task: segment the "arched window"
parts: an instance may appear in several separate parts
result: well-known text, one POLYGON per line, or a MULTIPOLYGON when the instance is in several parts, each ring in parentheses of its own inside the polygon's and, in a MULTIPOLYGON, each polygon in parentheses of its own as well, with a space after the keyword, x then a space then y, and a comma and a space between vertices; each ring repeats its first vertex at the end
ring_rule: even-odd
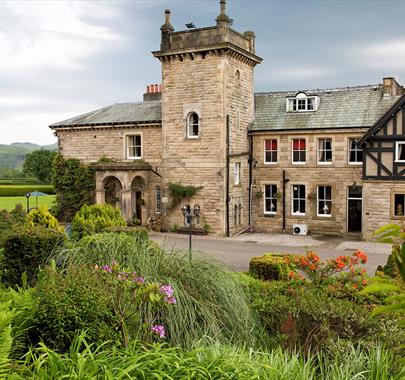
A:
POLYGON ((198 114, 194 112, 193 112, 188 115, 187 120, 187 138, 198 138, 199 136, 200 131, 199 118, 198 114))
POLYGON ((233 213, 234 215, 233 214, 234 221, 234 225, 236 226, 238 223, 238 207, 235 203, 234 207, 234 211, 233 213))
POLYGON ((156 194, 156 213, 161 213, 161 190, 159 186, 156 186, 155 190, 156 194))
POLYGON ((242 204, 239 204, 238 211, 238 218, 239 224, 242 224, 242 204))

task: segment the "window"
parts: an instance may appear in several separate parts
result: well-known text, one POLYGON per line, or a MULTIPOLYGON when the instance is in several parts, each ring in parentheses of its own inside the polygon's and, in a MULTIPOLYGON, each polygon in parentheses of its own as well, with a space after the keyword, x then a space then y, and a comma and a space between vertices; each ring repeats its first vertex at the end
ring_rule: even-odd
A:
POLYGON ((317 191, 317 215, 320 216, 331 216, 332 206, 331 190, 331 186, 318 186, 317 191))
POLYGON ((318 139, 318 163, 322 164, 331 163, 332 161, 332 139, 330 138, 321 138, 323 139, 318 139))
POLYGON ((293 139, 292 142, 292 162, 295 163, 302 164, 306 162, 306 140, 304 139, 293 139))
POLYGON ((399 141, 401 142, 396 142, 396 156, 395 161, 398 162, 405 162, 405 142, 403 141, 399 141))
POLYGON ((156 213, 161 213, 161 190, 159 186, 156 186, 155 190, 156 192, 156 213))
POLYGON ((194 112, 193 112, 188 115, 187 120, 187 137, 190 138, 198 138, 199 136, 199 116, 194 112))
POLYGON ((308 96, 304 93, 298 93, 295 98, 287 98, 287 112, 298 112, 315 111, 319 102, 318 97, 316 96, 308 96))
POLYGON ((394 215, 397 216, 404 216, 405 200, 405 194, 394 194, 394 215))
POLYGON ((273 139, 269 140, 265 140, 264 142, 265 158, 265 163, 269 163, 272 164, 277 163, 277 141, 276 139, 273 139))
POLYGON ((356 142, 356 139, 350 137, 349 142, 349 160, 348 160, 350 164, 361 164, 363 161, 363 150, 359 148, 356 142))
POLYGON ((264 187, 264 213, 267 214, 276 214, 277 212, 277 186, 272 184, 266 184, 264 187))
POLYGON ((242 204, 239 204, 238 209, 238 219, 240 226, 242 223, 242 204))
POLYGON ((234 213, 233 218, 234 216, 234 225, 235 227, 238 223, 238 207, 235 203, 233 211, 234 213))
POLYGON ((292 214, 299 215, 305 215, 305 185, 293 185, 292 188, 292 214))
POLYGON ((234 165, 234 184, 236 185, 240 185, 240 175, 241 163, 239 162, 235 162, 234 165))
POLYGON ((141 135, 128 135, 127 138, 127 158, 134 159, 136 159, 141 158, 142 154, 141 141, 141 135))

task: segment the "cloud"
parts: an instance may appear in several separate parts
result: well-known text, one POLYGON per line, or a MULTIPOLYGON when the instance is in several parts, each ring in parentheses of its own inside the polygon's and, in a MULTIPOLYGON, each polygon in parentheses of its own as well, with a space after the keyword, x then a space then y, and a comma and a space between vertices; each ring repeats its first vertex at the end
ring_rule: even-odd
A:
POLYGON ((405 38, 400 39, 394 39, 376 42, 359 48, 356 55, 356 51, 352 52, 359 62, 367 67, 391 71, 400 70, 404 70, 405 64, 405 38))
POLYGON ((30 70, 40 68, 52 68, 75 69, 82 67, 83 59, 102 50, 106 43, 115 43, 120 41, 123 37, 107 27, 93 23, 85 22, 85 14, 91 11, 93 18, 100 18, 113 17, 116 13, 115 7, 93 7, 87 3, 50 1, 46 2, 9 2, 1 3, 2 23, 0 30, 0 71, 30 70))

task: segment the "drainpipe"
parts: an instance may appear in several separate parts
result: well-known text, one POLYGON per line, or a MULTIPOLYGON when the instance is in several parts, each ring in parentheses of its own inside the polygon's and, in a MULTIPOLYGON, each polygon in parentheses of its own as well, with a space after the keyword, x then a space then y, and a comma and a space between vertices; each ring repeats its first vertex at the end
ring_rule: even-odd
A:
POLYGON ((286 233, 286 184, 289 180, 290 179, 286 179, 286 172, 287 171, 283 170, 282 181, 283 186, 282 195, 282 204, 283 222, 282 220, 283 226, 283 232, 286 233))
POLYGON ((248 129, 248 133, 249 151, 249 160, 248 158, 249 166, 249 208, 248 225, 251 226, 252 222, 252 188, 253 184, 252 183, 253 178, 252 180, 253 171, 252 173, 253 165, 253 136, 250 129, 248 129))
POLYGON ((226 201, 225 205, 226 217, 225 233, 226 237, 230 237, 229 215, 229 204, 230 200, 229 191, 230 183, 229 185, 230 163, 230 118, 228 114, 226 117, 226 179, 225 177, 226 183, 226 201))

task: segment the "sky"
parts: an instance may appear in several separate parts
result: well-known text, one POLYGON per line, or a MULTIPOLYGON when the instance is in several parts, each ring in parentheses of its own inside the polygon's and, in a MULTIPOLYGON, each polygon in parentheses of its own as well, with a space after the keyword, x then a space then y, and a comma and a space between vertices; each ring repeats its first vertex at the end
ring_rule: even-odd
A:
MULTIPOLYGON (((75 1, 51 0, 43 1, 1 0, 0 5, 0 145, 14 142, 53 143, 56 139, 48 126, 53 123, 115 103, 141 101, 146 85, 160 82, 160 62, 152 56, 151 51, 160 49, 160 27, 164 21, 164 9, 172 9, 172 25, 177 30, 185 30, 185 23, 193 22, 197 27, 213 26, 219 11, 219 0, 112 0, 75 1)), ((405 0, 381 1, 358 0, 318 1, 300 0, 227 0, 227 13, 234 21, 233 28, 239 31, 252 30, 256 32, 256 52, 264 61, 255 69, 255 91, 297 90, 339 87, 381 83, 384 76, 394 76, 400 83, 405 84, 405 0)))

